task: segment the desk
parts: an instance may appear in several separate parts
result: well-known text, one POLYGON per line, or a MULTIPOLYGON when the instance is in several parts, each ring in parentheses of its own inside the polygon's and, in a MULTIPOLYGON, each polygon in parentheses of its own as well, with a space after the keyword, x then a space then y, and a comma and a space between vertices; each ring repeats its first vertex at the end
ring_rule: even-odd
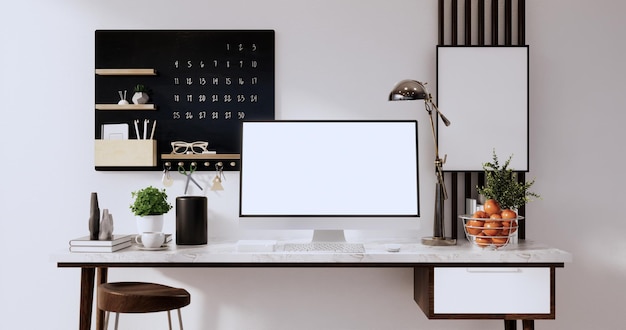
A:
MULTIPOLYGON (((572 256, 568 252, 527 241, 496 251, 489 251, 472 246, 465 242, 449 247, 435 247, 412 243, 403 244, 400 252, 387 252, 382 242, 365 243, 366 253, 357 254, 310 252, 283 252, 283 244, 278 244, 274 252, 237 252, 235 242, 214 242, 201 246, 172 246, 162 251, 141 251, 134 246, 114 253, 74 253, 66 252, 55 254, 53 258, 59 267, 72 267, 81 268, 80 322, 79 330, 90 330, 94 290, 94 285, 107 281, 108 269, 117 267, 184 268, 212 267, 216 268, 283 267, 335 267, 412 268, 414 272, 414 299, 429 319, 503 319, 507 330, 516 330, 516 320, 522 320, 524 330, 534 329, 534 319, 555 319, 555 269, 564 267, 564 263, 572 261, 572 256), (518 288, 517 294, 509 294, 511 303, 499 301, 496 305, 486 297, 484 302, 475 303, 481 296, 471 295, 456 284, 464 282, 466 276, 471 280, 486 278, 515 282, 508 288, 518 288), (464 296, 470 299, 473 303, 463 303, 464 296)), ((103 311, 96 311, 96 329, 102 329, 103 311)))

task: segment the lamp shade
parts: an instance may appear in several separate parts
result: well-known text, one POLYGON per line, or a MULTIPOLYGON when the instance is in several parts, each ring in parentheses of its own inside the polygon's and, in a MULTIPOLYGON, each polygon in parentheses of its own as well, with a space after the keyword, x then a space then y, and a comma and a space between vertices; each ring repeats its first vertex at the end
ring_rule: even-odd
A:
POLYGON ((421 83, 415 80, 406 79, 401 81, 394 87, 389 96, 389 101, 412 100, 427 99, 428 97, 425 86, 421 83))

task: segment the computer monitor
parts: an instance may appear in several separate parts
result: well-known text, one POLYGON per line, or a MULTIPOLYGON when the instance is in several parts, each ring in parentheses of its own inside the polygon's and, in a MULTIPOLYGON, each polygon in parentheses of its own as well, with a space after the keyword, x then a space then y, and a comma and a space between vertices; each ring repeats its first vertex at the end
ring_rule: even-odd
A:
POLYGON ((417 131, 417 122, 413 120, 357 121, 334 120, 330 121, 277 120, 273 121, 246 121, 242 123, 239 218, 241 225, 247 229, 303 229, 315 231, 314 240, 341 240, 345 229, 376 229, 381 230, 415 228, 419 215, 419 185, 417 131), (322 234, 331 236, 323 239, 322 234))

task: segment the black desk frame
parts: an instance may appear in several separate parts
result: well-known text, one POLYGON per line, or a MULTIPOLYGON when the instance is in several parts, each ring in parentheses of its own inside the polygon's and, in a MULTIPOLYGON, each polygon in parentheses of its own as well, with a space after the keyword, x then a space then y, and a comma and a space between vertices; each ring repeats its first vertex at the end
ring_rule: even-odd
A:
MULTIPOLYGON (((58 262, 58 268, 81 268, 81 278, 79 330, 87 330, 91 328, 91 323, 95 286, 108 281, 108 268, 412 268, 414 272, 414 299, 429 319, 504 319, 504 330, 517 330, 517 320, 522 320, 523 330, 534 330, 534 319, 555 319, 555 269, 564 267, 564 263, 407 263, 311 263, 286 263, 282 262, 270 263, 174 263, 170 262, 144 263, 118 263, 58 262), (535 267, 550 268, 550 314, 434 314, 434 271, 435 267, 535 267)), ((96 329, 103 330, 104 311, 96 310, 96 329)))

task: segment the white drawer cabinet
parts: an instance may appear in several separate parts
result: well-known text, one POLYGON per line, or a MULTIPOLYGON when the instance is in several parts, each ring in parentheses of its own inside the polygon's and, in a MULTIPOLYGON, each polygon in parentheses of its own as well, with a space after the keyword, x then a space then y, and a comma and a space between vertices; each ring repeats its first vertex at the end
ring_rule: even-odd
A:
POLYGON ((550 314, 550 268, 542 268, 492 267, 486 268, 456 268, 434 267, 434 313, 462 314, 469 313, 534 314, 550 314))
POLYGON ((429 318, 440 319, 450 318, 471 319, 499 318, 504 319, 554 319, 554 267, 548 266, 543 267, 518 265, 500 265, 465 266, 459 265, 439 267, 435 266, 415 267, 415 300, 429 318))

